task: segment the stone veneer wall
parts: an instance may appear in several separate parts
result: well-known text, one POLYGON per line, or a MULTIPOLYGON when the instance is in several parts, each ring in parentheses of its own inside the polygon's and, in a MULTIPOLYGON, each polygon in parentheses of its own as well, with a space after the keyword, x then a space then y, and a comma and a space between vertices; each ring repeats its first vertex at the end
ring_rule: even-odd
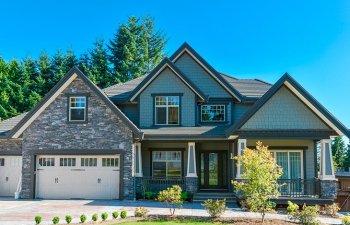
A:
POLYGON ((22 153, 22 139, 0 139, 0 154, 3 155, 21 155, 22 153))
POLYGON ((337 195, 337 184, 336 180, 320 180, 320 198, 327 199, 335 199, 337 195))
POLYGON ((79 150, 86 151, 92 151, 96 154, 114 150, 121 152, 121 183, 120 198, 128 199, 132 199, 134 195, 133 191, 132 168, 132 154, 133 134, 129 127, 119 118, 115 114, 103 101, 100 97, 95 94, 81 79, 77 78, 55 99, 23 133, 23 157, 22 180, 22 187, 21 198, 34 198, 34 176, 35 154, 43 154, 54 150, 56 155, 61 150, 74 152, 79 150), (67 94, 88 94, 88 123, 67 123, 67 110, 68 98, 67 94))

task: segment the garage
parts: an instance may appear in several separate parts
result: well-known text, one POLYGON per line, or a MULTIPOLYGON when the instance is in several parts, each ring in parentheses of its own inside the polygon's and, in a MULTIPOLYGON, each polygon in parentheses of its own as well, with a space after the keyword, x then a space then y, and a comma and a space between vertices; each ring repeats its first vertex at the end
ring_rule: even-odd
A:
POLYGON ((0 156, 0 196, 13 197, 14 197, 14 193, 16 192, 21 178, 22 162, 22 156, 0 156))
POLYGON ((40 155, 36 157, 36 198, 49 199, 119 199, 120 171, 120 155, 83 155, 79 156, 73 155, 40 155))

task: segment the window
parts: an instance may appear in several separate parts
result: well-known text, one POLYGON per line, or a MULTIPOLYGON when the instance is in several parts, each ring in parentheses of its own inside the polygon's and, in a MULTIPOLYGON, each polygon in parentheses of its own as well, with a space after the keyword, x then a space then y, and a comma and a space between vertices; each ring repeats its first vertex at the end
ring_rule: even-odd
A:
POLYGON ((179 96, 156 96, 155 99, 155 124, 158 125, 178 125, 179 123, 179 96))
POLYGON ((81 158, 81 166, 84 167, 96 167, 97 165, 97 158, 81 158))
POLYGON ((86 121, 86 98, 85 96, 81 96, 79 97, 70 97, 69 100, 69 121, 86 121))
POLYGON ((152 154, 152 165, 153 171, 152 173, 154 177, 180 177, 182 174, 182 172, 181 151, 153 151, 152 154))
POLYGON ((0 166, 5 166, 5 159, 4 158, 0 158, 0 166))
POLYGON ((225 105, 202 105, 201 108, 201 122, 225 122, 225 105))
POLYGON ((278 165, 280 165, 283 169, 283 173, 280 179, 301 179, 303 178, 302 157, 302 151, 273 151, 273 155, 276 160, 278 165))
POLYGON ((48 158, 42 157, 44 158, 39 158, 39 165, 42 166, 52 167, 55 166, 55 158, 48 158))
POLYGON ((75 167, 76 165, 76 159, 74 158, 60 158, 60 166, 63 167, 75 167))
POLYGON ((105 167, 118 167, 119 165, 119 158, 103 158, 102 161, 102 166, 105 167))

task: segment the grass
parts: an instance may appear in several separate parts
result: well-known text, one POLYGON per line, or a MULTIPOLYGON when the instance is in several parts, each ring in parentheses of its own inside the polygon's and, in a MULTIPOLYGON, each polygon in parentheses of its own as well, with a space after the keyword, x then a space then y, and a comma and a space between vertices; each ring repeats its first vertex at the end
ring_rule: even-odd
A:
MULTIPOLYGON (((166 220, 163 220, 159 221, 148 221, 130 222, 126 222, 121 224, 124 225, 151 225, 155 224, 162 225, 199 225, 210 225, 214 224, 221 225, 225 223, 217 222, 218 223, 208 222, 199 221, 189 220, 190 221, 183 220, 183 221, 178 220, 172 221, 166 220)), ((119 223, 118 225, 120 225, 119 223)))

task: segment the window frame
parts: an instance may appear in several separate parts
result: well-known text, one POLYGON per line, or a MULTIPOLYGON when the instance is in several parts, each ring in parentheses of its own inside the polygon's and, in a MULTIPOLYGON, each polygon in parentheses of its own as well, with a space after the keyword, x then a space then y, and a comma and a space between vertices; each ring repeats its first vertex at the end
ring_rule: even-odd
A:
POLYGON ((217 103, 209 103, 211 104, 206 104, 200 105, 199 110, 199 117, 200 117, 199 119, 201 123, 226 123, 227 121, 227 104, 217 103), (224 120, 220 121, 203 121, 202 114, 202 108, 205 106, 223 106, 224 108, 224 120))
MULTIPOLYGON (((71 95, 73 94, 67 94, 67 122, 70 123, 87 123, 88 121, 88 100, 89 94, 84 94, 85 93, 81 94, 77 94, 71 95), (84 120, 71 120, 71 99, 73 98, 85 98, 84 116, 84 120)), ((79 108, 83 108, 81 107, 72 107, 77 109, 79 108)))
POLYGON ((157 126, 180 126, 181 122, 181 94, 153 94, 154 105, 153 109, 154 115, 154 125, 157 126), (178 109, 178 120, 176 124, 169 124, 169 108, 174 108, 177 107, 178 109), (166 123, 162 124, 161 123, 157 123, 157 108, 166 108, 166 123), (167 99, 170 97, 177 97, 178 99, 178 104, 176 105, 170 105, 168 104, 169 100, 167 99), (162 98, 162 97, 166 98, 166 105, 158 105, 157 107, 157 98, 162 98))
POLYGON ((154 149, 150 149, 150 166, 151 170, 150 171, 151 177, 154 177, 154 176, 153 171, 153 152, 161 151, 162 152, 172 152, 177 151, 181 152, 181 163, 180 161, 181 167, 181 171, 180 169, 181 175, 177 177, 173 176, 160 177, 156 177, 154 178, 180 178, 184 177, 185 172, 184 169, 184 157, 185 149, 181 148, 152 148, 154 149))
POLYGON ((288 178, 286 179, 291 179, 290 172, 291 174, 290 161, 290 155, 289 153, 297 152, 300 153, 300 162, 301 168, 300 167, 301 178, 299 179, 304 179, 305 177, 304 159, 304 151, 302 150, 284 150, 276 149, 270 150, 272 149, 268 150, 271 152, 275 160, 276 158, 276 153, 279 152, 287 152, 288 154, 288 178))
POLYGON ((5 158, 0 158, 0 167, 4 167, 5 165, 5 158))

